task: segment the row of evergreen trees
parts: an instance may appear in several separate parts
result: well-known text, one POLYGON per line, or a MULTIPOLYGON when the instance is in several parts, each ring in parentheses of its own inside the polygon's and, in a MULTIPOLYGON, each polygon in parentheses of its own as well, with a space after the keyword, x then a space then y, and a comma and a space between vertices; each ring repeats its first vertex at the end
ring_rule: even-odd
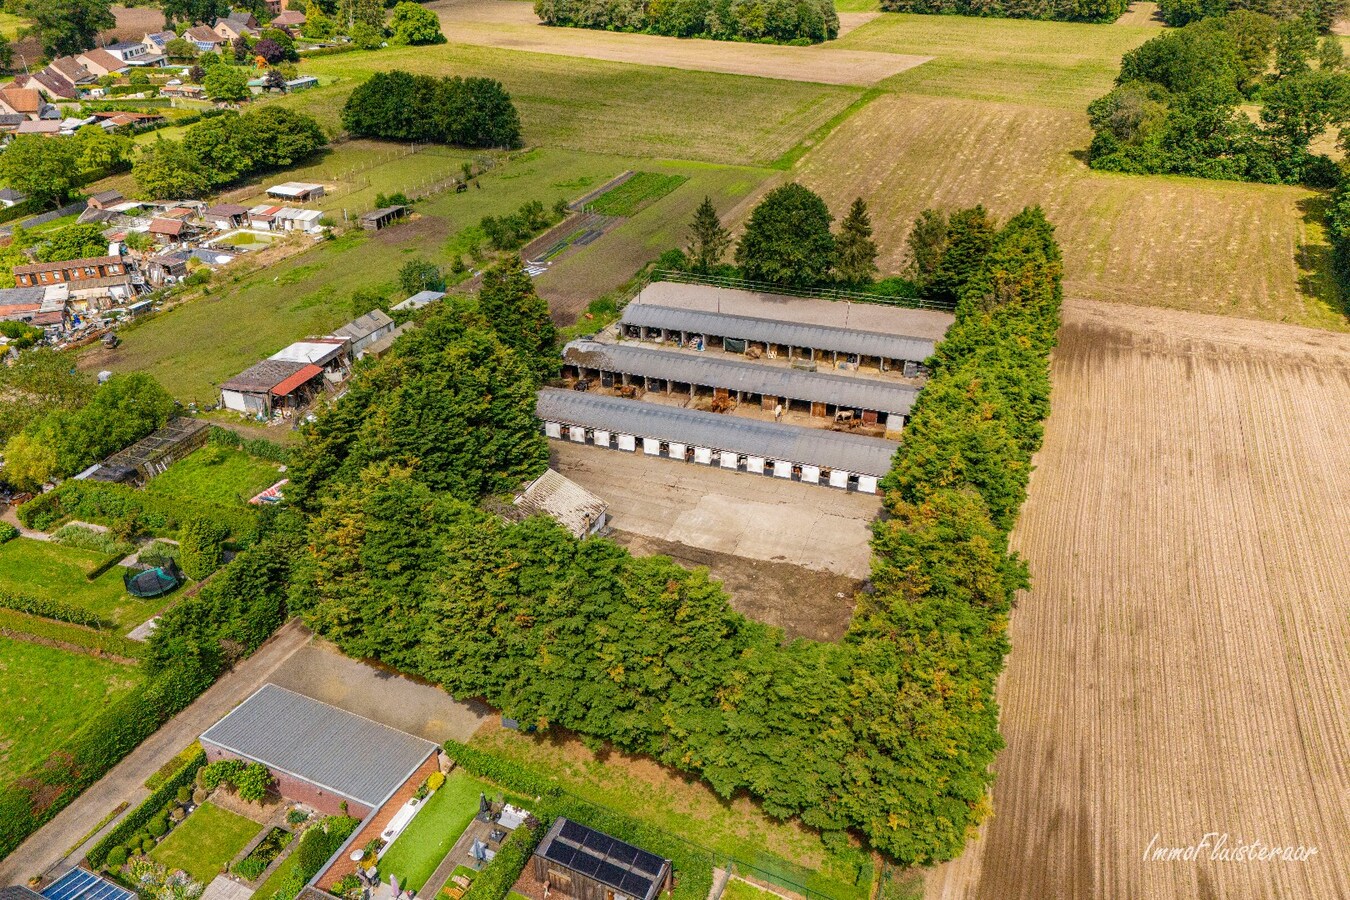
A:
POLYGON ((863 596, 844 642, 783 641, 782 633, 731 611, 720 585, 663 557, 637 558, 608 540, 579 541, 548 519, 506 522, 482 503, 544 470, 548 450, 533 413, 535 388, 556 366, 555 338, 544 306, 515 260, 489 272, 479 301, 446 300, 384 358, 362 366, 343 402, 319 417, 292 463, 290 500, 310 516, 308 554, 295 570, 291 607, 345 650, 435 680, 458 697, 478 697, 539 729, 561 726, 702 777, 724 796, 749 791, 771 815, 797 817, 837 839, 854 830, 898 862, 921 863, 952 858, 988 811, 989 764, 1000 745, 993 688, 1006 648, 1005 626, 1014 591, 1027 583, 1026 567, 1008 550, 1007 537, 1023 498, 1049 397, 1048 358, 1058 321, 1060 261, 1051 226, 1032 209, 998 229, 981 216, 959 212, 932 255, 958 300, 956 322, 932 361, 935 374, 923 393, 885 486, 889 517, 875 526, 873 594, 863 596), (989 225, 989 233, 961 225, 973 219, 989 225))

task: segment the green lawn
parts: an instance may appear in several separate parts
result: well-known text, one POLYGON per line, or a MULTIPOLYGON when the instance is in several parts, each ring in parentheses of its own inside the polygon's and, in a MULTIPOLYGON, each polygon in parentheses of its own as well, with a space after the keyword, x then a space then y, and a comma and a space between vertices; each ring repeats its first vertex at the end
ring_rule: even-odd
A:
POLYGON ((1092 100, 1110 90, 1123 54, 1159 33, 1156 25, 1102 25, 1022 20, 887 13, 844 36, 830 46, 851 49, 935 56, 934 60, 885 80, 881 87, 901 92, 970 99, 1017 102, 1082 110, 1092 100))
POLYGON ((407 828, 392 844, 380 861, 381 876, 397 875, 401 886, 419 891, 478 812, 480 792, 495 793, 496 789, 457 769, 449 775, 444 785, 427 800, 425 808, 420 811, 407 828))
POLYGON ((284 477, 278 470, 278 463, 256 458, 241 450, 208 444, 174 463, 164 472, 150 480, 146 488, 148 492, 170 498, 204 501, 225 505, 246 503, 248 499, 284 477))
POLYGON ((354 84, 375 72, 396 68, 424 74, 488 76, 502 81, 520 112, 526 144, 657 158, 689 159, 738 164, 767 164, 778 158, 863 92, 857 88, 702 72, 454 44, 344 54, 303 60, 304 73, 341 78, 335 84, 272 100, 315 115, 336 131, 341 106, 354 84))
POLYGON ((0 12, 0 35, 11 41, 17 39, 19 31, 32 25, 32 21, 8 12, 0 12))
POLYGON ((201 805, 156 846, 150 855, 170 869, 181 869, 196 881, 206 886, 264 827, 249 819, 209 803, 201 805))
POLYGON ((687 180, 685 176, 643 172, 638 172, 622 184, 608 191, 590 203, 590 208, 596 212, 604 215, 625 217, 634 215, 638 210, 672 192, 687 180))
POLYGON ((755 803, 743 797, 730 801, 723 800, 701 781, 689 779, 644 759, 634 759, 613 751, 601 758, 574 739, 530 736, 486 724, 472 737, 471 746, 506 759, 550 779, 577 796, 656 827, 755 867, 754 877, 768 881, 780 881, 786 886, 801 884, 836 900, 867 900, 872 882, 872 860, 859 848, 836 850, 826 847, 818 833, 795 822, 781 822, 764 814, 755 803))
POLYGON ((730 878, 721 896, 723 900, 773 900, 777 895, 739 878, 730 878))
POLYGON ((78 730, 87 719, 109 702, 124 694, 138 683, 141 677, 137 668, 108 660, 0 637, 0 709, 6 711, 0 717, 0 783, 5 783, 34 767, 78 730))
POLYGON ((122 568, 115 566, 91 582, 85 577, 107 558, 98 553, 26 538, 17 538, 0 546, 0 589, 60 600, 86 608, 116 623, 123 633, 150 618, 168 601, 164 598, 141 600, 126 593, 121 578, 122 568))

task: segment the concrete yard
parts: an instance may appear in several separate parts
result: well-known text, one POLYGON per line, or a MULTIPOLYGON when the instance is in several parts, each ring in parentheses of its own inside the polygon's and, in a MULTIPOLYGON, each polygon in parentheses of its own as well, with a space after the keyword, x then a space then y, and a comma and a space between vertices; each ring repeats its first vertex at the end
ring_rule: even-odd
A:
POLYGON ((277 685, 398 729, 439 743, 447 739, 468 740, 488 713, 487 708, 478 703, 458 702, 442 689, 377 665, 346 657, 332 644, 317 637, 293 655, 268 679, 277 685))
POLYGON ((880 497, 644 456, 639 454, 555 441, 550 445, 556 469, 610 503, 610 519, 616 529, 707 550, 771 562, 783 562, 860 579, 869 576, 869 524, 881 511, 880 497))

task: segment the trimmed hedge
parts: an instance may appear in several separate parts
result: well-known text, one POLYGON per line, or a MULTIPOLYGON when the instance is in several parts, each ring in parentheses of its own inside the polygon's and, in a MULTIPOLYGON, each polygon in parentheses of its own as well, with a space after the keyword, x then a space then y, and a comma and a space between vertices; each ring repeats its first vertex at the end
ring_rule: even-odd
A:
POLYGON ((171 670, 142 685, 99 711, 65 744, 53 750, 41 765, 0 789, 0 858, 13 851, 27 836, 42 826, 175 714, 183 709, 214 681, 214 670, 200 666, 195 659, 187 659, 171 670))
POLYGON ((14 636, 28 635, 43 641, 57 641, 82 647, 98 653, 104 653, 134 659, 140 658, 145 652, 145 644, 129 640, 113 632, 91 629, 85 626, 66 623, 0 608, 0 633, 8 631, 14 636))
POLYGON ((206 752, 198 746, 196 750, 178 771, 160 784, 143 803, 130 813, 87 853, 87 859, 91 866, 97 867, 103 865, 111 851, 129 838, 163 812, 167 806, 176 802, 179 789, 191 785, 198 770, 206 764, 206 752))
POLYGON ((0 609, 6 609, 69 624, 88 626, 95 629, 112 627, 113 623, 84 608, 58 600, 36 597, 0 589, 0 609))
POLYGON ((502 845, 491 862, 475 876, 462 900, 504 900, 525 867, 546 830, 546 822, 536 819, 532 827, 528 824, 523 824, 514 830, 502 845))
POLYGON ((444 746, 447 755, 470 774, 495 782, 522 794, 544 798, 556 796, 562 791, 558 785, 513 762, 508 761, 450 739, 444 746))

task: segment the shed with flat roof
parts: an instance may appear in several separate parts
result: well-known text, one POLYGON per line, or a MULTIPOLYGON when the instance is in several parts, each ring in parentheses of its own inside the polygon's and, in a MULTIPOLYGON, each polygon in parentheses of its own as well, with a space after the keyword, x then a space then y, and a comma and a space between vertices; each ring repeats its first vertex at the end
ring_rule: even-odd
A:
POLYGON ((535 851, 533 866, 536 880, 577 900, 651 900, 672 887, 672 862, 565 817, 560 817, 555 820, 535 851))
POLYGON ((265 764, 276 778, 281 796, 305 802, 328 814, 338 814, 345 800, 350 815, 361 819, 380 806, 437 750, 436 744, 268 682, 204 733, 199 738, 209 760, 236 759, 265 764))

